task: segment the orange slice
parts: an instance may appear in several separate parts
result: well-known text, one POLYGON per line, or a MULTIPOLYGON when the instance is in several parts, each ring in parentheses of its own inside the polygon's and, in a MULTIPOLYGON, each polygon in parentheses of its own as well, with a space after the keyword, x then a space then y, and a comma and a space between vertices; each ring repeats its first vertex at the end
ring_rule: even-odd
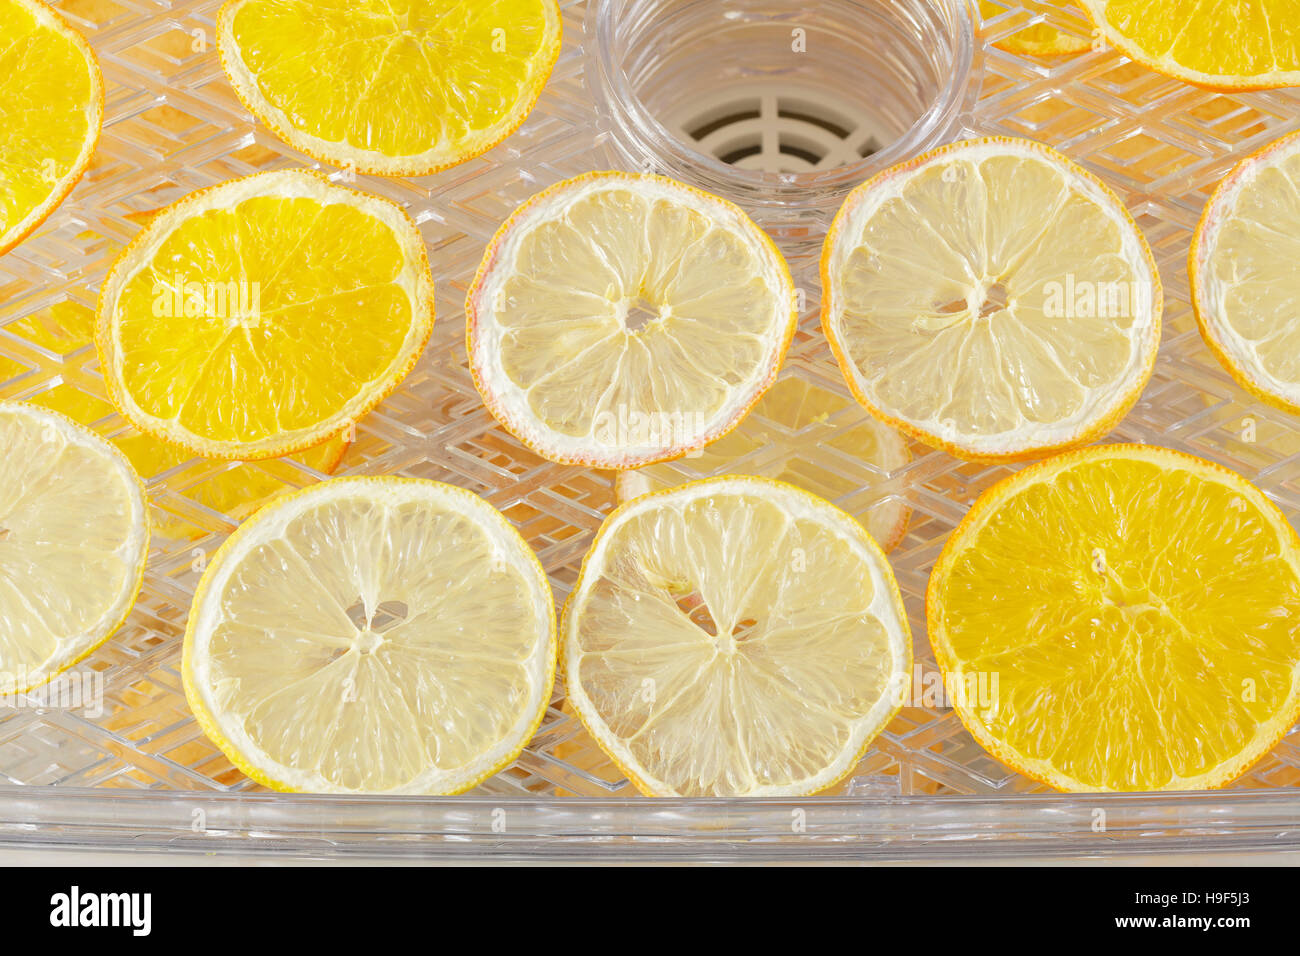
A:
POLYGON ((102 126, 104 90, 100 68, 88 43, 51 8, 38 0, 0 0, 0 255, 8 251, 40 225, 74 188, 90 163, 102 126))
POLYGON ((283 456, 317 445, 346 429, 390 393, 413 366, 430 335, 433 322, 433 286, 423 240, 415 224, 392 202, 331 184, 315 173, 287 171, 259 174, 193 193, 158 214, 121 254, 104 283, 99 303, 96 339, 111 398, 124 416, 142 431, 204 456, 247 461, 283 456))

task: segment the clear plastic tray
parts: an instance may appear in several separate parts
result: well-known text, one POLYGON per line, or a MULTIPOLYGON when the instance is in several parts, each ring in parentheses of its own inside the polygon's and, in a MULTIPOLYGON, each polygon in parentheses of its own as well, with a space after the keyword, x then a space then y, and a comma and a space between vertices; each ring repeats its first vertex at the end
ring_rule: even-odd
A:
MULTIPOLYGON (((237 772, 202 734, 187 709, 179 677, 181 634, 199 566, 238 522, 204 504, 203 483, 231 464, 196 459, 147 477, 159 514, 176 533, 156 539, 142 595, 126 627, 76 670, 102 692, 102 706, 68 707, 21 699, 0 710, 0 846, 358 857, 508 857, 522 859, 910 859, 1172 853, 1300 847, 1300 739, 1294 732, 1230 790, 1210 794, 1073 796, 1050 794, 986 756, 942 702, 915 701, 889 726, 846 783, 829 795, 793 801, 649 800, 636 796, 565 711, 561 686, 540 731, 516 764, 462 798, 330 798, 263 792, 237 772)), ((1260 484, 1290 515, 1300 514, 1300 443, 1293 418, 1248 399, 1223 372, 1199 337, 1188 304, 1185 259, 1190 233, 1211 188, 1236 159, 1300 125, 1300 95, 1285 91, 1224 96, 1170 81, 1103 50, 1048 61, 1019 57, 992 45, 1046 12, 1028 0, 983 25, 972 57, 979 98, 944 138, 968 131, 1030 137, 1055 145, 1099 174, 1123 196, 1156 251, 1166 289, 1165 335, 1154 379, 1113 439, 1167 445, 1222 462, 1260 484)), ((582 0, 565 3, 565 49, 544 97, 521 131, 485 157, 432 178, 390 181, 360 176, 359 186, 403 203, 422 226, 438 281, 438 320, 428 352, 398 392, 362 422, 338 474, 405 474, 454 482, 481 494, 510 517, 537 550, 561 601, 614 494, 611 475, 542 461, 497 427, 472 386, 463 346, 463 296, 488 239, 518 202, 560 178, 603 165, 628 165, 584 77, 590 13, 582 0)), ((93 346, 73 336, 58 350, 28 331, 92 309, 101 277, 147 213, 201 186, 264 169, 309 165, 242 110, 221 70, 212 42, 217 0, 172 4, 135 0, 68 0, 61 9, 92 40, 108 82, 106 129, 90 174, 38 233, 0 261, 0 399, 28 399, 62 387, 105 401, 93 346)), ((921 601, 929 570, 949 532, 979 493, 1007 472, 914 446, 912 462, 876 484, 873 501, 844 501, 860 514, 882 499, 902 498, 913 512, 906 536, 890 556, 906 598, 920 668, 933 671, 921 601)), ((783 372, 847 395, 818 325, 815 276, 796 254, 808 307, 783 372)), ((255 467, 266 479, 289 489, 323 477, 305 466, 277 461, 255 467)), ((94 426, 106 436, 125 432, 123 420, 108 408, 94 426)), ((1075 9, 1062 22, 1083 36, 1091 29, 1075 9)))

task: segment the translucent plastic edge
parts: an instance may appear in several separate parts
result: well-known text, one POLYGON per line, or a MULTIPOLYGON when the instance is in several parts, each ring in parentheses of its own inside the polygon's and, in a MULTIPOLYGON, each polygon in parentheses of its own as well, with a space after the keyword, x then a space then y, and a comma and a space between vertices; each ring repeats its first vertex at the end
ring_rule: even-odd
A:
POLYGON ((589 799, 354 797, 276 794, 158 793, 0 786, 0 847, 251 855, 293 858, 323 857, 606 861, 629 860, 762 860, 870 862, 1086 856, 1193 854, 1260 849, 1300 851, 1300 790, 1087 796, 1019 795, 1014 799, 979 797, 810 798, 803 800, 703 800, 589 799))

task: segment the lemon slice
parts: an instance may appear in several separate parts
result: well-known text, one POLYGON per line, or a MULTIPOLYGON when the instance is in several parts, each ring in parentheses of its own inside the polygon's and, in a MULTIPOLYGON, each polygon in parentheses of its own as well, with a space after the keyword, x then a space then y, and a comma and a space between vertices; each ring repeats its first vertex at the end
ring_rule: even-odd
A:
POLYGON ((539 724, 551 697, 556 657, 554 608, 548 582, 533 552, 504 517, 475 494, 436 482, 397 477, 329 480, 274 501, 243 525, 218 552, 198 585, 186 632, 182 670, 187 697, 204 731, 253 780, 276 789, 316 792, 453 794, 467 790, 513 761, 539 724))
POLYGON ((962 458, 983 461, 1019 460, 1086 443, 1103 435, 1129 411, 1151 375, 1159 342, 1162 291, 1150 249, 1119 200, 1100 181, 1049 148, 1024 140, 993 138, 950 145, 888 170, 857 189, 837 215, 822 253, 823 325, 852 391, 871 412, 913 436, 962 458))
POLYGON ((1106 38, 1123 53, 1146 66, 1183 81, 1214 90, 1241 91, 1300 85, 1300 6, 1293 0, 1094 0, 1080 1, 1106 38))
POLYGON ((102 287, 95 338, 112 400, 126 418, 140 430, 204 456, 247 461, 282 456, 314 446, 345 430, 389 394, 416 362, 433 325, 433 285, 420 232, 399 207, 383 199, 333 185, 313 173, 288 171, 259 174, 195 192, 159 213, 118 258, 102 287))
POLYGON ((1226 369, 1243 387, 1270 404, 1300 414, 1300 332, 1294 324, 1300 302, 1300 277, 1295 269, 1300 248, 1300 135, 1294 134, 1276 142, 1243 161, 1224 179, 1207 205, 1193 239, 1189 262, 1189 274, 1195 311, 1204 338, 1226 369))
MULTIPOLYGON (((996 42, 997 47, 1016 54, 1036 56, 1052 56, 1076 54, 1090 50, 1093 40, 1071 34, 1060 28, 1050 16, 1047 20, 1026 27, 996 42)), ((980 0, 980 14, 985 21, 1005 13, 1006 8, 987 0, 980 0)), ((1066 6, 1066 0, 1051 0, 1050 6, 1056 8, 1066 6)))
POLYGON ((1272 747, 1300 717, 1300 540, 1277 507, 1249 482, 1220 466, 1163 448, 1118 444, 1087 449, 1029 467, 985 492, 949 540, 931 577, 927 598, 930 638, 956 709, 976 740, 1000 760, 1033 778, 1066 791, 1180 790, 1219 787, 1234 779, 1272 747), (980 702, 971 688, 997 686, 997 693, 980 702))
POLYGON ((140 590, 148 553, 149 527, 142 484, 123 455, 95 434, 59 415, 25 404, 0 401, 0 563, 0 693, 11 694, 40 686, 88 655, 118 629, 129 613, 140 590))
POLYGON ((91 160, 102 125, 104 93, 101 71, 88 43, 51 8, 38 0, 0 0, 0 254, 6 253, 44 221, 80 180, 91 160))
POLYGON ((521 125, 542 92, 561 48, 561 16, 555 0, 418 0, 402 3, 374 0, 322 3, 311 0, 227 0, 219 16, 217 37, 222 63, 242 103, 290 145, 320 160, 388 177, 424 175, 461 163, 496 146, 521 125))
POLYGON ((590 174, 561 183, 532 198, 502 226, 487 251, 467 300, 469 352, 476 383, 492 413, 526 445, 551 460, 617 469, 672 459, 714 441, 735 426, 773 380, 797 325, 794 290, 789 270, 772 241, 734 204, 662 177, 611 172, 590 174))
POLYGON ((793 485, 834 502, 859 519, 885 551, 891 550, 904 535, 910 511, 904 499, 888 490, 889 474, 912 460, 906 443, 898 433, 865 413, 857 403, 799 377, 787 377, 772 387, 736 429, 695 456, 618 473, 615 485, 619 502, 716 474, 745 474, 771 478, 793 485))
POLYGON ((793 796, 820 791, 843 779, 903 703, 911 668, 910 638, 897 585, 883 553, 855 520, 828 503, 792 486, 754 477, 728 477, 701 481, 636 499, 619 507, 602 526, 585 561, 560 623, 568 700, 599 745, 643 793, 660 796, 793 796))

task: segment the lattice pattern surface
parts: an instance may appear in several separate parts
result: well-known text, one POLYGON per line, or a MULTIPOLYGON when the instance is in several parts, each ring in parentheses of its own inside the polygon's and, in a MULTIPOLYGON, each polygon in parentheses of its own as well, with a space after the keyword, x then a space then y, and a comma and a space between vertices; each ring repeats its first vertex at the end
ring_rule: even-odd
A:
MULTIPOLYGON (((1044 5, 1029 0, 984 23, 982 97, 972 124, 976 131, 1034 138, 1054 145, 1100 175, 1122 195, 1155 250, 1166 291, 1165 334, 1155 374, 1140 403, 1111 438, 1167 445, 1222 462, 1256 482, 1294 518, 1300 514, 1300 436, 1291 417, 1258 404, 1237 387, 1202 343, 1190 312, 1185 266, 1189 237, 1211 189, 1237 159, 1300 125, 1300 95, 1289 91, 1222 96, 1165 79, 1105 50, 1042 61, 1003 52, 993 44, 1046 14, 1044 5)), ((105 270, 150 212, 198 188, 255 171, 317 165, 278 141, 240 106, 221 69, 212 42, 218 0, 171 4, 144 0, 69 0, 60 7, 96 48, 108 85, 105 132, 88 176, 38 233, 0 260, 0 399, 73 402, 101 434, 122 439, 130 428, 108 403, 87 324, 105 270)), ((435 268, 438 318, 430 348, 400 390, 363 421, 335 474, 400 474, 448 481, 480 493, 515 523, 538 553, 562 602, 596 528, 615 502, 612 475, 542 461, 495 424, 476 392, 465 364, 463 298, 489 237, 517 204, 548 184, 605 163, 606 139, 582 79, 585 1, 565 2, 565 49, 540 104, 520 132, 485 157, 434 177, 399 181, 360 177, 357 186, 400 202, 420 224, 435 268)), ((185 616, 204 561, 243 517, 217 507, 204 485, 226 469, 246 468, 262 489, 302 487, 325 476, 306 464, 284 461, 248 466, 206 460, 177 460, 146 476, 158 526, 141 600, 123 630, 77 669, 102 685, 102 708, 14 706, 0 710, 0 782, 49 786, 246 791, 256 789, 206 740, 189 714, 178 675, 185 616)), ((1012 794, 1040 788, 984 755, 949 708, 919 701, 899 714, 839 792, 851 794, 1012 794)), ((928 573, 947 536, 979 493, 1008 469, 964 463, 916 444, 910 463, 839 502, 859 516, 886 500, 904 500, 912 512, 908 531, 890 556, 906 598, 919 668, 933 673, 922 605, 928 573)), ((633 791, 569 715, 559 685, 546 720, 520 760, 479 789, 493 795, 630 795, 633 791)), ((807 309, 782 372, 847 397, 847 391, 819 327, 814 264, 795 261, 796 280, 808 293, 807 309)), ((1293 733, 1237 786, 1291 786, 1300 782, 1300 734, 1293 733)), ((859 483, 861 468, 829 450, 836 426, 854 421, 853 409, 831 420, 822 464, 859 483)), ((1085 37, 1091 29, 1080 11, 1067 8, 1065 27, 1085 37)))

